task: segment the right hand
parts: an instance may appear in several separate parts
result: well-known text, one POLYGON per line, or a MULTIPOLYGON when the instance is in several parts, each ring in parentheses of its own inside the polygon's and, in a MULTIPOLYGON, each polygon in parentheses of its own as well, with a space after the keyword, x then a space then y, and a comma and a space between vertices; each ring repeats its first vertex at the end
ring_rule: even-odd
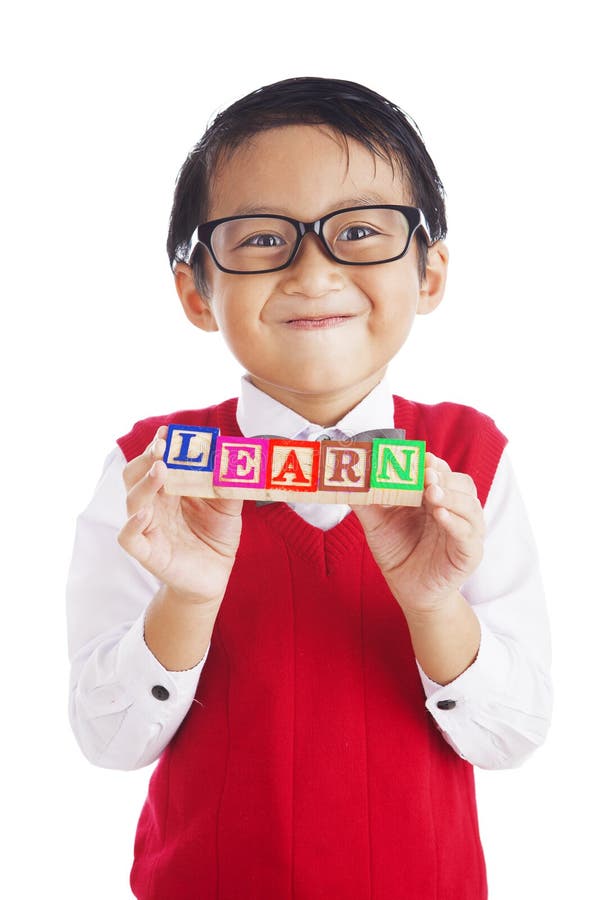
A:
POLYGON ((119 545, 165 585, 188 602, 199 604, 220 603, 225 592, 240 540, 243 500, 203 499, 167 495, 163 489, 168 470, 162 459, 165 450, 167 426, 160 426, 153 441, 142 454, 127 463, 123 475, 127 491, 127 509, 129 518, 118 536, 119 545))

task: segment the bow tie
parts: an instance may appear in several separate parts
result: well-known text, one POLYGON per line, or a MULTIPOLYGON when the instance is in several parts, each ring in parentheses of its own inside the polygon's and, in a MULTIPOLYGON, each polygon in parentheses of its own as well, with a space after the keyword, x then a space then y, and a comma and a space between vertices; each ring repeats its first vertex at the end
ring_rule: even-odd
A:
MULTIPOLYGON (((404 429, 373 429, 340 438, 334 438, 324 432, 315 436, 309 440, 318 442, 326 440, 334 440, 341 443, 352 442, 372 441, 377 438, 404 440, 406 433, 404 429)), ((266 439, 282 439, 282 435, 264 434, 259 435, 252 435, 251 437, 266 439)), ((293 438, 285 438, 285 440, 295 440, 300 438, 295 437, 293 438)))

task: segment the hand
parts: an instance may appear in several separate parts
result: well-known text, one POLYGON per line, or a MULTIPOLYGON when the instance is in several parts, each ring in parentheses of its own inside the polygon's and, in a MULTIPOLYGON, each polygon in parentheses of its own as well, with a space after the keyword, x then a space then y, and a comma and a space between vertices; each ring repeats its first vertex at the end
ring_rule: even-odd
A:
POLYGON ((410 614, 434 611, 443 607, 477 567, 483 555, 484 523, 482 510, 473 480, 466 474, 452 472, 447 462, 427 452, 425 462, 425 488, 422 507, 358 506, 353 508, 364 529, 367 542, 392 592, 405 612, 410 614))
POLYGON ((200 499, 167 495, 163 489, 168 469, 163 461, 167 428, 159 428, 153 441, 142 454, 129 462, 124 471, 124 479, 127 490, 127 508, 129 519, 117 537, 121 546, 164 584, 187 601, 197 604, 220 603, 225 591, 240 540, 242 500, 200 499))

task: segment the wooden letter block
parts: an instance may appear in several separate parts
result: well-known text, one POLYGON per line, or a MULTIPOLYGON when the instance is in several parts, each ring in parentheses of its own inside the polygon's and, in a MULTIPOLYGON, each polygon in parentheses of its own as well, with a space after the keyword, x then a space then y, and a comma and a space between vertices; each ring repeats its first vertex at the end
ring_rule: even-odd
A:
POLYGON ((318 482, 320 451, 321 446, 320 442, 294 441, 279 439, 271 439, 267 469, 267 489, 316 492, 318 482))
POLYGON ((213 483, 217 486, 228 487, 265 488, 269 441, 264 439, 252 439, 220 436, 217 441, 214 477, 213 483))
POLYGON ((370 488, 371 460, 372 443, 363 442, 347 442, 340 444, 333 441, 322 441, 319 489, 326 491, 346 492, 350 491, 359 492, 367 492, 370 488))
POLYGON ((166 450, 163 458, 168 468, 208 472, 213 470, 217 437, 219 433, 218 428, 177 425, 169 425, 166 443, 166 450))
POLYGON ((422 491, 424 486, 425 443, 421 441, 391 440, 376 438, 373 442, 373 448, 371 478, 371 487, 381 489, 422 491))

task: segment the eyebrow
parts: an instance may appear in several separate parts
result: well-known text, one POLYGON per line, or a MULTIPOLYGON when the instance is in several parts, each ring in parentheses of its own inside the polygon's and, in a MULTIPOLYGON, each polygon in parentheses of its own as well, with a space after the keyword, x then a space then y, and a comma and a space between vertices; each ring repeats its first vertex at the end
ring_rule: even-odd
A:
MULTIPOLYGON (((390 202, 376 193, 344 198, 338 201, 329 211, 355 206, 366 205, 387 204, 390 202)), ((264 213, 271 213, 275 215, 280 215, 292 217, 289 211, 282 208, 264 205, 253 204, 249 204, 237 208, 231 215, 236 216, 250 215, 264 213)))

